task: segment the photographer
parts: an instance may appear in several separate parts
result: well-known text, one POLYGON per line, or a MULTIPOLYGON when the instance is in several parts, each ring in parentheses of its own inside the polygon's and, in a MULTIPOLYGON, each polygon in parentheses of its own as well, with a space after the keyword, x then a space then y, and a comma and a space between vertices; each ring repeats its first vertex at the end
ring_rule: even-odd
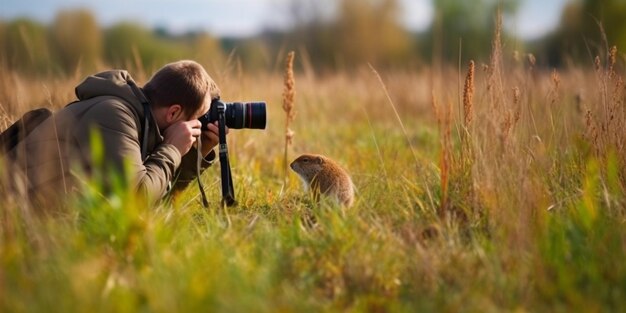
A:
POLYGON ((57 203, 83 183, 97 174, 104 179, 105 186, 112 183, 113 175, 126 173, 125 179, 137 190, 144 193, 151 201, 156 201, 170 192, 180 190, 186 186, 214 161, 216 155, 213 149, 218 144, 218 132, 217 123, 208 124, 208 129, 201 130, 201 122, 197 119, 210 108, 212 99, 219 98, 219 89, 202 66, 193 61, 180 61, 166 65, 155 73, 142 88, 137 87, 127 71, 119 70, 106 71, 86 78, 75 90, 78 99, 52 115, 39 125, 10 152, 22 174, 22 189, 36 205, 57 203))

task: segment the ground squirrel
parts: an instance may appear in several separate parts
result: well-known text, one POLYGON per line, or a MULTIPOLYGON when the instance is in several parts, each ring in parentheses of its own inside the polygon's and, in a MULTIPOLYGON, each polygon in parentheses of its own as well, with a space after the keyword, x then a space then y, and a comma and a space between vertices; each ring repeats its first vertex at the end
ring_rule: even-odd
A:
POLYGON ((347 172, 334 161, 322 155, 308 154, 303 154, 293 161, 290 165, 291 169, 299 175, 304 184, 305 190, 311 190, 315 199, 319 199, 320 193, 331 198, 333 198, 346 207, 350 207, 354 200, 354 186, 350 177, 347 172))

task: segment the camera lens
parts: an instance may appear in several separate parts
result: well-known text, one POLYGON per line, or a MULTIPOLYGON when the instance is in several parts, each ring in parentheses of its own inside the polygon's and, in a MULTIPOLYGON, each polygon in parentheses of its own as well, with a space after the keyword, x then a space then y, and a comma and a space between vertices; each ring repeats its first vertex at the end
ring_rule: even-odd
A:
POLYGON ((226 105, 226 120, 228 127, 235 129, 249 128, 252 129, 266 129, 266 106, 265 102, 250 102, 246 103, 234 102, 226 105))

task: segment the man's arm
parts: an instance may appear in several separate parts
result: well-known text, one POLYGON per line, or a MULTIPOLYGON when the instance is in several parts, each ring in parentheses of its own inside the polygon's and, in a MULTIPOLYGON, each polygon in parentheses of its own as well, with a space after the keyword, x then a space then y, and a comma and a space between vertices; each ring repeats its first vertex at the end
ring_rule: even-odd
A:
POLYGON ((98 132, 102 140, 103 161, 102 170, 113 171, 126 174, 135 188, 145 193, 151 199, 159 199, 165 194, 169 183, 172 179, 176 170, 181 163, 181 156, 179 151, 173 144, 159 143, 144 162, 141 157, 138 126, 133 114, 130 109, 118 101, 103 100, 107 103, 98 103, 82 117, 75 132, 75 136, 83 157, 87 159, 87 164, 91 164, 93 169, 97 169, 99 165, 93 164, 94 160, 92 155, 93 149, 90 134, 94 130, 98 132))
MULTIPOLYGON (((217 122, 207 125, 207 129, 202 131, 201 150, 202 157, 200 163, 200 168, 198 168, 198 150, 193 146, 190 151, 182 157, 181 165, 176 175, 176 180, 172 190, 174 195, 181 191, 186 187, 200 174, 213 164, 216 159, 216 154, 214 150, 219 141, 217 122)), ((228 129, 226 126, 226 134, 228 134, 228 129)))

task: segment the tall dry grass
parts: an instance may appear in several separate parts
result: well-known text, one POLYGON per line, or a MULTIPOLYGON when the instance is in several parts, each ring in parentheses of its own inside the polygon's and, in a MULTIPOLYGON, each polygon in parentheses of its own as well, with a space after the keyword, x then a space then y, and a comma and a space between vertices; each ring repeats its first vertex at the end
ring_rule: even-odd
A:
MULTIPOLYGON (((89 196, 75 204, 71 215, 45 221, 30 216, 28 208, 7 190, 0 190, 0 310, 5 311, 201 311, 545 311, 617 311, 624 306, 626 291, 624 192, 625 158, 624 66, 616 49, 608 50, 590 69, 583 66, 554 70, 539 67, 534 55, 508 51, 497 27, 490 61, 464 63, 465 73, 448 67, 435 76, 430 69, 407 71, 376 70, 366 65, 360 71, 316 75, 292 73, 299 83, 292 100, 298 102, 298 119, 290 120, 280 103, 284 103, 285 77, 283 71, 249 74, 232 61, 214 75, 225 99, 262 99, 268 102, 268 130, 236 130, 228 136, 233 173, 240 205, 231 211, 229 225, 199 204, 196 190, 189 188, 174 203, 147 207, 127 191, 121 190, 111 199, 89 196), (300 197, 300 187, 285 181, 285 128, 299 134, 292 151, 322 151, 348 166, 359 191, 357 204, 343 215, 331 205, 316 206, 300 197), (434 81, 453 81, 465 74, 464 93, 434 81), (317 228, 301 227, 302 217, 312 213, 318 222, 317 228), (463 106, 451 105, 461 97, 463 106)), ((59 108, 73 99, 71 93, 80 78, 30 79, 2 68, 0 103, 10 121, 27 109, 47 105, 59 108), (46 95, 41 86, 53 86, 46 95)), ((219 176, 214 166, 203 177, 211 198, 219 199, 219 176)))

